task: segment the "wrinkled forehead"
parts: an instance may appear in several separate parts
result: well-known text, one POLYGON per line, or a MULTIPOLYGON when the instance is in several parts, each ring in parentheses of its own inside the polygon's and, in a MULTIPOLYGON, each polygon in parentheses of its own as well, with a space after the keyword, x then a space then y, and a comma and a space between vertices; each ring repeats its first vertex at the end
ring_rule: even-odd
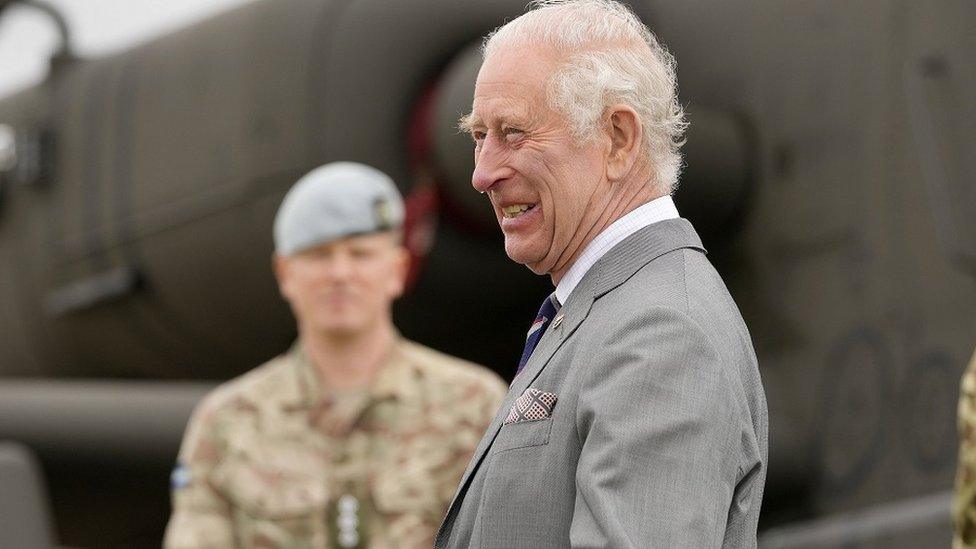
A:
POLYGON ((540 117, 544 113, 545 95, 534 88, 520 83, 515 82, 502 85, 486 87, 480 94, 476 92, 473 102, 471 114, 467 118, 467 125, 472 126, 496 126, 503 123, 519 125, 528 123, 540 117))
POLYGON ((482 125, 490 123, 489 117, 503 117, 507 119, 524 120, 539 116, 546 111, 546 86, 557 65, 555 57, 543 50, 514 51, 510 48, 500 50, 485 59, 477 78, 470 121, 482 125))

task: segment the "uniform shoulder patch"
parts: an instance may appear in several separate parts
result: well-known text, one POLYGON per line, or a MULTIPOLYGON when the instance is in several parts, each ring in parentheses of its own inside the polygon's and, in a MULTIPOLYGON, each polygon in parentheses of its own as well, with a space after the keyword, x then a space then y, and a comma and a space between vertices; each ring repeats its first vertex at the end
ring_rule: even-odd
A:
POLYGON ((178 461, 173 470, 170 477, 171 489, 174 490, 179 490, 185 488, 190 484, 191 478, 191 474, 189 466, 182 461, 178 461))

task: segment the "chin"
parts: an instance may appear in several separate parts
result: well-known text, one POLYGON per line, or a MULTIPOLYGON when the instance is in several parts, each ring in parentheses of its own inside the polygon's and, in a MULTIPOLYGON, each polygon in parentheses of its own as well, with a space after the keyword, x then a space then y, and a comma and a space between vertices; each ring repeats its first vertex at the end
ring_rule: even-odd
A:
POLYGON ((352 338, 361 334, 363 330, 361 328, 343 327, 329 327, 322 330, 323 334, 328 336, 331 338, 339 340, 352 338))
POLYGON ((526 265, 532 261, 525 257, 526 253, 525 255, 521 250, 514 246, 510 246, 506 244, 505 249, 506 255, 513 261, 520 264, 526 265))
POLYGON ((330 319, 330 321, 321 323, 319 330, 321 332, 333 336, 341 337, 354 335, 363 330, 361 323, 350 321, 346 322, 342 321, 336 321, 336 319, 330 319))
POLYGON ((506 241, 505 251, 509 258, 515 262, 524 265, 534 273, 538 275, 546 274, 547 270, 544 269, 540 255, 508 241, 506 241))

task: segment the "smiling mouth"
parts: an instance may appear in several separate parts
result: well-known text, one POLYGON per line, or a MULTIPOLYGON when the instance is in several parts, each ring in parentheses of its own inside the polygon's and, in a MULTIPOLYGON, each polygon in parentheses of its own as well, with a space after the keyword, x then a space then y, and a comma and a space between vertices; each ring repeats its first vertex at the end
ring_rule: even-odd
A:
POLYGON ((507 206, 501 208, 504 218, 516 218, 528 211, 533 210, 536 204, 515 204, 507 206))

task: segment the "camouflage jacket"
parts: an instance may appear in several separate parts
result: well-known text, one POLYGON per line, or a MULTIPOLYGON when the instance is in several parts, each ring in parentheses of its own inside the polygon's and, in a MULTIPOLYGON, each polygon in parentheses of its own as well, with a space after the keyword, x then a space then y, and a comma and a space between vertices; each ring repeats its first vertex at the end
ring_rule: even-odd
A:
POLYGON ((954 498, 952 508, 955 531, 953 545, 954 549, 976 548, 976 355, 975 353, 962 379, 958 413, 960 448, 954 498))
POLYGON ((310 548, 345 547, 429 547, 470 457, 508 388, 491 371, 401 339, 369 389, 351 395, 326 391, 298 344, 289 352, 218 388, 199 404, 189 423, 172 480, 174 509, 163 544, 167 548, 269 547, 310 548))

